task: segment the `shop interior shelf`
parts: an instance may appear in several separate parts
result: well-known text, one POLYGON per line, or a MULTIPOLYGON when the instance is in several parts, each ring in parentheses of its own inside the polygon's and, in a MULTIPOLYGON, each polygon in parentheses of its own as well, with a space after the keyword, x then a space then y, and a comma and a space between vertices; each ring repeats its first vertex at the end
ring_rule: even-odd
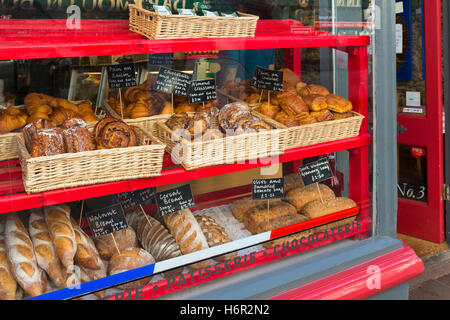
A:
POLYGON ((256 28, 255 37, 235 38, 168 39, 158 40, 150 40, 130 31, 128 27, 128 20, 81 20, 80 29, 69 29, 66 25, 66 20, 25 20, 19 19, 11 20, 0 20, 0 60, 68 57, 158 53, 173 52, 223 50, 264 49, 312 47, 344 47, 367 46, 369 42, 369 36, 332 35, 324 31, 319 31, 311 27, 306 27, 296 20, 259 20, 256 28))
POLYGON ((315 145, 286 150, 284 154, 269 161, 264 159, 240 164, 227 164, 187 171, 183 167, 175 166, 171 161, 170 156, 166 155, 161 176, 150 178, 130 180, 55 190, 32 194, 27 194, 24 190, 20 165, 18 159, 0 162, 0 213, 5 213, 23 210, 75 201, 158 186, 188 181, 266 166, 275 163, 283 163, 334 152, 355 149, 369 145, 371 140, 370 135, 364 134, 359 136, 315 145))

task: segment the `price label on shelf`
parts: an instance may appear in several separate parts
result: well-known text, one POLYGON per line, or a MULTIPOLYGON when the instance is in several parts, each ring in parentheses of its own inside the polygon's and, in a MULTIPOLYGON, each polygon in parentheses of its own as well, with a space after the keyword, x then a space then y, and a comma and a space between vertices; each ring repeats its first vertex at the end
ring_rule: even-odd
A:
POLYGON ((216 88, 216 84, 215 79, 208 79, 206 80, 199 80, 191 81, 188 92, 189 98, 189 103, 192 104, 200 103, 210 101, 217 100, 216 88))
POLYGON ((186 96, 188 95, 188 90, 190 83, 192 79, 192 75, 187 73, 163 67, 161 67, 158 74, 154 88, 155 90, 171 94, 186 96))
POLYGON ((162 216, 176 212, 185 209, 189 208, 195 205, 191 189, 189 184, 186 185, 157 193, 156 194, 156 201, 158 208, 160 216, 162 216))
POLYGON ((107 67, 108 80, 108 84, 110 89, 126 87, 132 87, 137 85, 136 78, 135 68, 134 63, 126 63, 128 64, 112 65, 107 67))
POLYGON ((120 204, 115 204, 111 206, 86 213, 90 228, 95 238, 104 235, 119 231, 128 227, 122 207, 120 204))
POLYGON ((298 171, 303 180, 305 186, 311 184, 321 182, 329 179, 333 177, 333 173, 332 172, 327 158, 325 157, 316 161, 300 167, 299 166, 298 171))
POLYGON ((157 54, 149 54, 148 59, 148 65, 153 66, 171 66, 173 63, 173 53, 161 53, 157 54))
POLYGON ((252 84, 259 89, 272 91, 283 92, 283 87, 284 75, 282 71, 272 70, 263 68, 256 66, 255 72, 252 78, 252 84))
POLYGON ((266 200, 284 198, 284 178, 274 178, 272 179, 252 179, 252 200, 266 200))
POLYGON ((116 195, 116 196, 122 207, 125 210, 136 207, 140 205, 147 205, 153 203, 156 192, 156 188, 152 187, 151 188, 133 191, 121 193, 116 195))

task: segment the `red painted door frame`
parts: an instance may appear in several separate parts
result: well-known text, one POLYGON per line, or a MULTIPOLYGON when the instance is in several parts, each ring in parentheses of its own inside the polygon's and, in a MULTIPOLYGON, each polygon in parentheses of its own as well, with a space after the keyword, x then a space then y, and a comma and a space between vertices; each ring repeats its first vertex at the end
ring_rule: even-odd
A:
POLYGON ((444 226, 444 203, 442 199, 442 187, 444 183, 443 128, 442 114, 443 108, 441 40, 441 0, 427 0, 423 2, 424 26, 424 44, 426 76, 425 80, 426 100, 426 116, 407 115, 399 114, 397 118, 400 125, 407 129, 398 135, 398 144, 402 144, 427 147, 427 181, 428 203, 426 203, 398 198, 398 217, 397 232, 409 235, 422 239, 438 243, 445 241, 444 226))

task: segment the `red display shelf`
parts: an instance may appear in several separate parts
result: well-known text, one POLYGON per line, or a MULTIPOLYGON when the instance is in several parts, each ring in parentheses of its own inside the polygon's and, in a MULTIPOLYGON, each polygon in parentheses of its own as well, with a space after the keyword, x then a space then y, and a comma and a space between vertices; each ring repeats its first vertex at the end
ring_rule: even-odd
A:
POLYGON ((67 29, 66 19, 56 20, 7 20, 0 20, 0 60, 68 57, 137 54, 196 51, 291 48, 312 47, 344 47, 367 46, 369 42, 369 36, 354 36, 332 35, 326 32, 303 26, 300 22, 293 20, 262 20, 258 21, 255 37, 237 38, 219 38, 150 40, 138 34, 130 32, 128 28, 128 20, 82 20, 80 29, 67 29))
POLYGON ((282 163, 339 151, 355 149, 369 146, 371 142, 371 135, 365 134, 357 137, 344 139, 310 146, 287 150, 282 156, 272 158, 270 162, 266 159, 236 164, 228 164, 202 168, 188 171, 181 167, 175 167, 167 155, 165 159, 161 176, 150 178, 130 180, 55 190, 32 194, 25 193, 21 175, 21 169, 18 160, 0 162, 0 213, 12 212, 75 201, 158 186, 188 181, 266 166, 270 163, 282 163))

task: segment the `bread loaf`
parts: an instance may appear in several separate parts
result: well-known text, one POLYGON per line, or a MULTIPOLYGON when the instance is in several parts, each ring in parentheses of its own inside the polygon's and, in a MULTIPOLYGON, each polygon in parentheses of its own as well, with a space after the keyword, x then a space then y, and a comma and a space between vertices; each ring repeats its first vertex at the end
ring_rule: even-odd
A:
POLYGON ((278 217, 274 217, 260 223, 253 229, 253 233, 256 234, 288 226, 301 222, 308 220, 308 218, 300 214, 295 213, 297 214, 291 214, 278 217))
MULTIPOLYGON (((261 201, 256 201, 251 199, 253 198, 249 197, 246 197, 234 201, 231 206, 231 210, 233 215, 238 221, 243 222, 244 218, 245 215, 247 211, 261 204, 261 201)), ((272 199, 274 200, 269 200, 270 205, 274 204, 281 201, 281 199, 272 199)))
POLYGON ((301 211, 304 205, 312 201, 319 199, 324 199, 335 198, 334 192, 327 186, 323 184, 317 184, 315 183, 301 188, 297 188, 293 189, 286 193, 285 200, 291 204, 296 207, 297 211, 301 211), (318 191, 320 187, 320 192, 318 191))
POLYGON ((29 296, 33 297, 45 293, 47 288, 47 279, 43 270, 39 268, 34 251, 32 242, 27 231, 22 222, 16 214, 10 214, 5 221, 5 233, 4 233, 6 249, 8 260, 12 272, 17 282, 29 296))
MULTIPOLYGON (((215 219, 209 216, 203 215, 196 215, 195 217, 201 228, 207 240, 209 247, 212 247, 224 244, 232 241, 230 237, 224 228, 220 225, 219 225, 215 219)), ((229 253, 215 257, 216 260, 221 261, 232 259, 237 256, 237 252, 231 252, 229 253)))
POLYGON ((325 199, 324 198, 323 203, 320 199, 318 200, 312 201, 308 203, 302 208, 301 213, 307 217, 312 219, 333 213, 348 209, 353 208, 357 206, 355 202, 352 199, 341 197, 325 199))
MULTIPOLYGON (((163 261, 183 255, 173 235, 157 220, 151 217, 145 218, 141 212, 136 232, 139 240, 143 248, 147 251, 154 257, 156 261, 163 261)), ((160 274, 165 277, 171 277, 180 274, 183 268, 175 268, 177 269, 170 270, 160 274)))
MULTIPOLYGON (((108 269, 108 274, 112 275, 127 271, 155 263, 155 260, 152 255, 143 249, 139 248, 126 248, 119 253, 117 252, 112 256, 109 262, 108 269)), ((118 288, 125 290, 147 285, 153 276, 149 276, 142 279, 123 284, 118 286, 118 288)))
POLYGON ((75 262, 80 266, 91 269, 99 269, 103 266, 103 262, 101 260, 97 249, 93 241, 80 227, 75 221, 74 219, 71 219, 71 223, 75 233, 75 237, 77 245, 77 250, 75 254, 75 262))
MULTIPOLYGON (((192 213, 188 208, 180 211, 164 216, 164 222, 174 237, 179 246, 182 253, 187 254, 209 248, 206 238, 201 229, 200 226, 192 213)), ((189 265, 189 268, 196 269, 207 267, 210 263, 209 259, 189 265)))
POLYGON ((53 206, 44 208, 45 217, 53 244, 56 252, 63 265, 68 268, 74 264, 74 259, 77 247, 74 231, 70 219, 70 208, 66 205, 62 205, 58 206, 53 206))
POLYGON ((301 177, 298 173, 293 173, 285 176, 284 177, 284 192, 286 193, 293 189, 298 188, 304 187, 304 185, 303 181, 301 177))
POLYGON ((54 282, 57 287, 61 288, 65 288, 65 271, 57 255, 53 245, 43 211, 41 210, 35 210, 30 214, 28 226, 30 236, 33 244, 37 262, 40 268, 42 268, 48 275, 50 279, 54 282))
MULTIPOLYGON (((104 266, 101 268, 96 270, 80 267, 80 279, 81 283, 89 282, 94 280, 103 278, 107 276, 106 272, 106 268, 104 266)), ((94 293, 98 298, 103 299, 106 293, 106 290, 102 290, 94 293)))
POLYGON ((267 207, 267 203, 263 203, 257 207, 250 209, 245 215, 243 222, 247 229, 251 232, 255 234, 257 229, 260 224, 268 221, 272 219, 277 219, 284 216, 289 215, 296 215, 297 211, 295 207, 284 201, 279 202, 274 204, 267 207))
POLYGON ((4 222, 0 219, 0 300, 15 300, 16 298, 17 284, 10 269, 6 253, 6 247, 4 239, 4 226, 5 228, 4 222))
POLYGON ((127 228, 117 231, 111 234, 104 235, 96 238, 95 241, 95 246, 96 246, 101 258, 104 260, 110 260, 113 254, 117 253, 116 243, 119 250, 121 251, 124 249, 132 247, 138 247, 138 240, 134 229, 128 226, 127 228))

